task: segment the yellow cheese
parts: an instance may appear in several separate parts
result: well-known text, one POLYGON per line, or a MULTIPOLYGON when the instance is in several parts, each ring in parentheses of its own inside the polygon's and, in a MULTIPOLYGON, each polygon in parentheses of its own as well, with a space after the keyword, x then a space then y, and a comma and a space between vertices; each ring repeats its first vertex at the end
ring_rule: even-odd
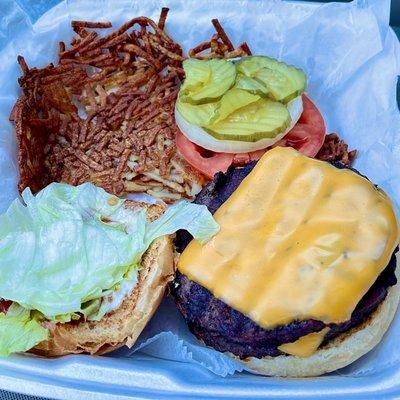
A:
POLYGON ((312 355, 318 348, 323 341, 324 337, 329 330, 329 328, 327 327, 318 332, 311 333, 300 338, 296 341, 291 343, 285 343, 277 348, 284 353, 300 357, 308 357, 312 355))
POLYGON ((327 163, 306 157, 292 149, 278 147, 267 152, 228 200, 215 212, 215 218, 220 226, 220 232, 204 245, 196 241, 191 242, 180 257, 178 268, 182 273, 211 291, 218 298, 249 317, 259 325, 267 329, 296 320, 315 319, 330 323, 339 323, 349 319, 354 308, 388 263, 399 239, 399 230, 393 205, 385 193, 377 189, 366 179, 346 169, 340 170, 327 163))

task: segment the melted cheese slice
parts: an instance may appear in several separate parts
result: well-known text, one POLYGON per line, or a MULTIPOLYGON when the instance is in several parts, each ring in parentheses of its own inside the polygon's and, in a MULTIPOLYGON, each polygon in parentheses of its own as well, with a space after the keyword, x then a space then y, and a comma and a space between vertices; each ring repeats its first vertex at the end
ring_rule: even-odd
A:
POLYGON ((354 308, 388 263, 399 239, 399 230, 393 205, 385 193, 377 189, 366 179, 346 169, 340 170, 327 163, 306 157, 291 148, 278 147, 267 152, 228 200, 218 210, 214 216, 220 227, 220 232, 204 245, 193 240, 182 254, 177 267, 182 273, 211 291, 214 295, 235 309, 248 316, 259 325, 267 329, 296 320, 314 319, 329 323, 339 323, 349 319, 354 308))
POLYGON ((330 329, 327 327, 318 332, 308 334, 300 338, 295 342, 283 344, 277 348, 284 353, 300 357, 308 357, 312 355, 318 348, 323 341, 326 334, 330 329))

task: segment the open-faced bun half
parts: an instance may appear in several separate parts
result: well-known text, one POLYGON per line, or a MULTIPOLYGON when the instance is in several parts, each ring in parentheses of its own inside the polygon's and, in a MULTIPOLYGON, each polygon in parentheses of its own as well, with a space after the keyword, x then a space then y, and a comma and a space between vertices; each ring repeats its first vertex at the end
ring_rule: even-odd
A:
MULTIPOLYGON (((125 345, 132 346, 154 313, 161 301, 168 283, 173 279, 174 271, 172 239, 168 236, 164 236, 155 240, 143 256, 138 277, 138 283, 132 293, 125 298, 119 308, 107 314, 99 321, 86 321, 78 323, 49 324, 49 340, 40 343, 30 351, 45 356, 57 356, 75 353, 104 354, 125 345)), ((131 208, 146 207, 148 218, 154 221, 164 210, 163 206, 126 201, 126 205, 131 208)))

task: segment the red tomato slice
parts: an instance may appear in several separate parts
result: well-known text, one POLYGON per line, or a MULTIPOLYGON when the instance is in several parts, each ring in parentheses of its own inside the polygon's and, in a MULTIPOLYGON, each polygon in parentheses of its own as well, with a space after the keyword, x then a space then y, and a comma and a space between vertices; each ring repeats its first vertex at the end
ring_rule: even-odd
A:
POLYGON ((325 133, 325 123, 321 113, 315 105, 307 95, 303 94, 302 96, 303 104, 303 112, 300 117, 298 123, 302 123, 315 126, 318 129, 325 133))
MULTIPOLYGON (((193 143, 188 139, 178 130, 176 136, 176 144, 179 151, 189 164, 211 179, 219 171, 226 172, 230 165, 239 166, 247 164, 248 162, 260 159, 268 149, 264 149, 248 153, 239 153, 235 154, 225 153, 219 153, 207 150, 193 143)), ((298 122, 287 135, 273 146, 290 146, 310 157, 314 157, 318 152, 324 143, 326 131, 324 120, 320 112, 311 100, 305 95, 303 95, 303 112, 298 122)))
POLYGON ((233 162, 234 154, 222 153, 218 153, 207 150, 195 144, 188 139, 177 129, 176 138, 176 144, 177 148, 186 161, 199 171, 208 177, 213 178, 216 173, 220 171, 225 172, 233 162))
POLYGON ((303 112, 298 122, 287 135, 272 147, 281 146, 289 146, 294 148, 309 157, 315 157, 325 141, 326 129, 323 117, 312 101, 305 95, 302 96, 303 102, 303 112))
POLYGON ((234 154, 233 165, 235 166, 239 166, 244 165, 252 161, 254 161, 260 159, 267 149, 261 149, 263 150, 258 150, 253 152, 247 153, 240 153, 234 154))
POLYGON ((1 299, 0 302, 0 312, 3 313, 7 313, 8 310, 12 303, 12 301, 1 299))

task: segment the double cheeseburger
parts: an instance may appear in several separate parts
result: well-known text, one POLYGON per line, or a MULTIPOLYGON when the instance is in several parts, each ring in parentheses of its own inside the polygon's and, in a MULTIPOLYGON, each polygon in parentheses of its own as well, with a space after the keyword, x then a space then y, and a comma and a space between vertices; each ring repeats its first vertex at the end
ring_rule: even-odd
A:
POLYGON ((399 301, 399 287, 396 276, 396 253, 399 240, 399 229, 393 205, 387 195, 364 177, 340 164, 334 164, 309 158, 291 148, 277 147, 266 153, 257 163, 253 162, 242 168, 230 168, 227 173, 218 173, 197 197, 196 203, 206 205, 220 226, 220 230, 207 244, 201 244, 182 232, 179 236, 178 246, 181 253, 174 289, 175 301, 193 334, 203 343, 244 363, 250 370, 267 375, 298 377, 315 376, 341 368, 353 362, 378 344, 392 321, 399 301))

